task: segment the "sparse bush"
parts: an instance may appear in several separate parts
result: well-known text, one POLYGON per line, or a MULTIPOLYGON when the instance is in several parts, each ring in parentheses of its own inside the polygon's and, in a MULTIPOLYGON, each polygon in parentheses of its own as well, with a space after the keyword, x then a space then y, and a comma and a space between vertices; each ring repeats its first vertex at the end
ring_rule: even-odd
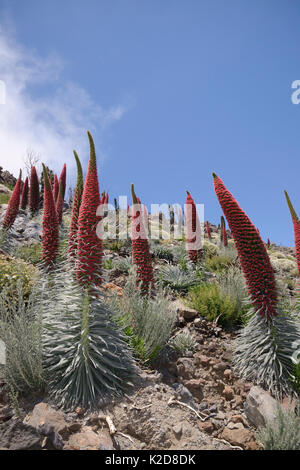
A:
POLYGON ((267 423, 266 427, 259 429, 257 436, 258 440, 263 444, 265 450, 300 450, 300 418, 291 411, 289 410, 284 411, 280 405, 278 405, 276 416, 276 419, 271 423, 267 423))
POLYGON ((191 351, 191 352, 195 351, 197 344, 194 338, 191 333, 187 330, 184 330, 171 339, 169 343, 172 348, 181 355, 185 355, 186 353, 191 351))
POLYGON ((129 257, 120 258, 113 261, 113 267, 124 273, 129 273, 132 268, 132 258, 131 256, 127 256, 129 257))
POLYGON ((205 241, 203 246, 204 254, 205 259, 209 259, 213 257, 218 255, 218 250, 217 246, 210 242, 205 241))
POLYGON ((161 289, 157 289, 155 297, 151 297, 151 294, 143 295, 136 287, 135 275, 131 275, 128 280, 124 289, 124 295, 120 298, 116 296, 112 296, 110 300, 111 309, 116 312, 116 319, 123 329, 124 333, 127 335, 130 346, 135 349, 137 357, 144 362, 154 363, 159 357, 170 338, 177 314, 172 310, 171 305, 165 295, 165 291, 161 289))
POLYGON ((36 299, 36 292, 32 293, 29 299, 25 303, 25 298, 27 298, 27 286, 24 292, 22 282, 18 281, 16 288, 16 294, 12 300, 9 290, 4 289, 0 294, 0 307, 1 311, 0 320, 0 337, 4 341, 6 348, 6 354, 5 377, 9 388, 18 394, 26 394, 42 391, 45 385, 42 361, 41 321, 40 312, 36 299))
POLYGON ((245 302, 247 298, 247 291, 245 282, 244 277, 242 273, 238 267, 230 266, 227 271, 222 273, 218 275, 218 283, 220 288, 222 292, 230 297, 235 300, 236 304, 236 309, 237 317, 243 318, 246 313, 248 309, 248 305, 245 302))
POLYGON ((179 266, 169 265, 163 266, 160 270, 160 280, 164 286, 168 286, 175 291, 182 292, 186 292, 191 286, 195 286, 201 279, 200 272, 189 267, 185 270, 179 266))
POLYGON ((160 245, 155 245, 157 246, 152 246, 151 249, 152 252, 156 258, 161 259, 168 261, 172 261, 173 259, 173 254, 171 250, 168 247, 160 245))
POLYGON ((212 283, 203 283, 190 289, 189 292, 187 301, 189 305, 210 321, 219 318, 220 323, 227 325, 236 323, 239 319, 239 312, 237 306, 237 301, 229 295, 223 292, 216 282, 212 283))

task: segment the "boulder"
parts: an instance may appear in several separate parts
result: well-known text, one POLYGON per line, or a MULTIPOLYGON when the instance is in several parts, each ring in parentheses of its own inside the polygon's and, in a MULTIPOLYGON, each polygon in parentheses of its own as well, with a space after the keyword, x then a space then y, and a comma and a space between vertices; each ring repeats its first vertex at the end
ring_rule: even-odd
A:
POLYGON ((183 304, 180 300, 176 300, 173 304, 173 306, 177 314, 178 318, 183 317, 185 321, 190 321, 197 317, 199 315, 197 311, 183 304))
POLYGON ((75 450, 113 450, 114 446, 112 440, 110 436, 107 432, 102 431, 94 432, 91 427, 84 426, 80 432, 71 435, 68 442, 68 448, 75 450))
POLYGON ((266 422, 275 422, 278 403, 269 393, 265 391, 261 388, 257 386, 253 386, 247 396, 244 410, 248 420, 250 424, 257 428, 265 426, 266 422))
POLYGON ((57 433, 62 437, 66 437, 69 433, 68 425, 63 416, 61 412, 57 411, 48 404, 43 402, 36 405, 33 410, 31 415, 25 418, 24 422, 32 426, 44 435, 49 435, 53 433, 57 433))
POLYGON ((5 423, 0 426, 0 448, 12 450, 41 450, 41 445, 42 437, 40 433, 33 427, 29 425, 25 424, 21 421, 11 419, 5 423))

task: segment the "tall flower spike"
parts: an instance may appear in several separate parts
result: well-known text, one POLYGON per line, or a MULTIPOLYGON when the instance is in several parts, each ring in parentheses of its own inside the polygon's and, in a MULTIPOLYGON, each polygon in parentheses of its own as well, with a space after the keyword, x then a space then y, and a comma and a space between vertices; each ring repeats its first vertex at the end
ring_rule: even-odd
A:
POLYGON ((295 246, 297 265, 299 278, 300 276, 300 221, 294 208, 286 191, 284 191, 287 202, 291 215, 294 228, 294 232, 295 246))
POLYGON ((225 220, 223 216, 221 216, 221 226, 222 240, 224 247, 228 246, 228 244, 226 228, 225 220))
POLYGON ((39 182, 36 170, 37 169, 33 166, 31 169, 30 181, 29 198, 29 207, 30 211, 33 215, 38 212, 39 208, 40 199, 39 182))
POLYGON ((62 181, 60 181, 59 186, 59 191, 56 203, 56 208, 59 225, 60 224, 62 223, 63 205, 64 201, 63 196, 63 186, 62 181))
POLYGON ((58 181, 59 185, 62 183, 62 191, 63 201, 65 197, 66 183, 66 165, 65 163, 62 170, 58 181))
POLYGON ((71 256, 74 256, 77 248, 77 239, 78 223, 78 219, 81 202, 83 190, 83 175, 82 168, 80 160, 76 151, 73 151, 76 162, 77 168, 77 183, 74 192, 72 211, 72 215, 70 227, 69 238, 69 244, 68 251, 71 256))
POLYGON ((132 260, 134 265, 136 265, 137 273, 137 281, 140 287, 142 294, 147 294, 153 287, 153 272, 152 263, 146 231, 146 227, 144 226, 145 220, 144 216, 141 212, 141 204, 135 193, 133 184, 131 184, 131 191, 133 204, 132 211, 132 260))
POLYGON ((210 226, 208 221, 206 221, 206 232, 209 240, 210 240, 212 239, 210 226))
POLYGON ((102 252, 102 240, 97 235, 96 231, 99 218, 96 214, 100 201, 99 186, 98 181, 96 156, 93 138, 88 131, 88 135, 90 146, 90 156, 87 174, 85 180, 78 221, 77 252, 77 263, 76 267, 77 279, 81 285, 95 284, 100 286, 101 280, 102 252))
POLYGON ((201 235, 200 228, 200 222, 198 217, 195 203, 192 197, 187 190, 186 207, 186 214, 185 219, 186 231, 186 235, 187 249, 188 255, 191 261, 195 262, 201 259, 202 255, 201 235))
POLYGON ((59 185, 57 176, 55 173, 54 178, 54 184, 53 188, 54 202, 56 203, 58 195, 59 189, 59 185))
POLYGON ((59 234, 58 221, 53 194, 51 186, 45 165, 43 163, 44 187, 44 198, 43 221, 42 246, 42 257, 45 264, 50 267, 55 263, 58 252, 59 240, 59 234))
POLYGON ((3 223, 3 227, 5 230, 10 228, 14 223, 17 215, 18 213, 20 201, 21 183, 21 171, 20 169, 19 177, 9 200, 7 209, 4 218, 3 223))
POLYGON ((25 210, 28 204, 28 189, 29 191, 28 182, 28 177, 26 177, 23 187, 22 192, 20 205, 21 209, 25 210))
POLYGON ((213 173, 214 181, 214 188, 220 204, 228 222, 235 244, 239 257, 242 269, 252 302, 256 309, 260 311, 261 315, 271 316, 276 314, 277 294, 274 272, 264 244, 256 228, 229 191, 225 187, 223 182, 218 176, 213 173))
POLYGON ((291 316, 287 315, 278 302, 274 273, 264 244, 256 228, 239 206, 237 202, 226 188, 220 178, 213 174, 215 190, 220 203, 229 225, 238 253, 241 265, 247 284, 251 302, 253 307, 248 312, 248 322, 241 330, 234 342, 233 349, 233 369, 242 379, 261 386, 270 391, 276 398, 281 399, 285 395, 292 395, 295 389, 293 383, 294 379, 294 365, 292 359, 294 351, 294 344, 300 344, 300 332, 291 316))

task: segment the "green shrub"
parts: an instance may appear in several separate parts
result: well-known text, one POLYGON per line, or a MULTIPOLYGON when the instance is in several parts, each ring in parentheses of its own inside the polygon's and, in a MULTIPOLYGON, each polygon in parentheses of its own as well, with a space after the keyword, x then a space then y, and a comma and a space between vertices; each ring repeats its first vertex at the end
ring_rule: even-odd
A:
POLYGON ((36 265, 41 262, 42 255, 41 252, 41 243, 37 242, 39 243, 32 243, 29 245, 24 245, 20 247, 17 248, 14 252, 14 256, 23 260, 28 263, 30 263, 34 265, 36 265))
POLYGON ((23 295, 25 299, 28 299, 32 289, 34 282, 34 280, 37 274, 37 269, 32 265, 23 261, 23 260, 13 258, 0 254, 0 293, 5 287, 6 293, 6 298, 8 303, 18 296, 18 291, 17 287, 19 282, 21 282, 23 291, 23 295))
POLYGON ((113 260, 111 259, 104 259, 102 265, 103 269, 108 270, 112 270, 114 266, 113 265, 113 260))
POLYGON ((216 282, 210 284, 204 283, 190 289, 189 292, 187 301, 189 305, 210 321, 219 318, 219 323, 226 325, 236 323, 239 319, 239 314, 237 306, 237 301, 230 296, 222 291, 216 282))
POLYGON ((231 257, 224 255, 215 255, 210 258, 205 259, 204 269, 208 271, 219 273, 227 269, 231 265, 232 261, 231 257))
POLYGON ((166 298, 164 289, 157 289, 155 297, 142 295, 136 287, 135 277, 132 273, 129 277, 124 289, 124 295, 120 298, 114 295, 110 299, 110 307, 116 314, 116 319, 119 324, 128 338, 128 342, 135 351, 136 357, 144 362, 156 363, 161 353, 167 344, 172 332, 176 317, 176 313, 172 310, 170 302, 166 298))
POLYGON ((8 194, 0 194, 0 204, 8 204, 10 197, 10 195, 8 194))
POLYGON ((300 418, 291 411, 284 411, 280 405, 278 405, 276 416, 276 419, 271 423, 267 423, 266 427, 259 429, 257 436, 258 440, 263 444, 265 450, 300 450, 300 418))

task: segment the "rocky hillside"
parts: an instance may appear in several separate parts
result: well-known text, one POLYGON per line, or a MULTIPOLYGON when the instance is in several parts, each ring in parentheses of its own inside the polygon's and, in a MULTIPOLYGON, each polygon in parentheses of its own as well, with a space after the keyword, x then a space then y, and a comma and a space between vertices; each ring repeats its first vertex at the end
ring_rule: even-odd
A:
MULTIPOLYGON (((233 273, 234 282, 233 289, 244 289, 236 252, 228 231, 229 244, 225 249, 220 243, 220 230, 211 223, 212 239, 205 238, 203 268, 196 279, 189 270, 184 253, 184 242, 179 240, 171 242, 165 240, 151 244, 151 249, 155 275, 168 289, 165 294, 174 315, 174 322, 168 339, 159 357, 153 362, 139 346, 135 353, 138 366, 138 373, 133 385, 122 398, 99 402, 98 409, 90 413, 79 407, 69 412, 59 411, 45 391, 18 397, 9 389, 3 368, 0 380, 0 448, 9 449, 239 449, 253 450, 263 448, 256 436, 256 428, 265 424, 267 418, 276 419, 276 401, 266 392, 250 383, 245 383, 235 376, 232 366, 232 343, 242 323, 243 312, 236 292, 224 294, 224 273, 227 280, 229 273, 233 273), (203 292, 198 296, 197 285, 203 285, 203 292), (209 303, 204 300, 207 295, 211 295, 209 303)), ((7 271, 25 280, 30 292, 30 279, 40 260, 41 214, 31 218, 21 210, 12 228, 9 254, 0 254, 0 288, 4 288, 7 271)), ((131 252, 130 243, 124 242, 106 241, 104 253, 104 290, 124 300, 127 286, 131 252)), ((293 249, 271 244, 268 250, 277 277, 278 285, 289 301, 293 302, 297 278, 297 268, 293 249)), ((65 206, 62 240, 66 235, 70 221, 70 210, 65 206)), ((0 221, 6 205, 2 205, 0 221)))

